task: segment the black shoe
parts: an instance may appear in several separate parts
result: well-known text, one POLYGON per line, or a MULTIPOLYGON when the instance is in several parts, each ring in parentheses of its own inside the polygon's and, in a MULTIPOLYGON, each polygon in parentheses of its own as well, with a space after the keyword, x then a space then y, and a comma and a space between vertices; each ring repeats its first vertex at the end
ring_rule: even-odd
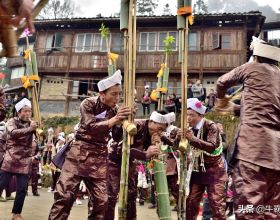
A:
POLYGON ((229 212, 227 215, 227 217, 229 217, 233 215, 233 212, 229 212))
POLYGON ((171 210, 177 212, 178 210, 177 206, 176 206, 171 210))
POLYGON ((37 192, 33 193, 33 196, 39 196, 41 195, 37 192))
POLYGON ((139 201, 139 205, 142 206, 144 206, 144 201, 139 201))

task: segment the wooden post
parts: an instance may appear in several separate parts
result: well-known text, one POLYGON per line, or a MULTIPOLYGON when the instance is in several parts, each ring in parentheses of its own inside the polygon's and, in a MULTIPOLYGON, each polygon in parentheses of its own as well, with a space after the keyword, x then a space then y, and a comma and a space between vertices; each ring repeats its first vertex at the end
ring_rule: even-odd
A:
MULTIPOLYGON (((73 31, 72 36, 71 45, 68 58, 67 68, 65 76, 67 80, 68 78, 69 80, 69 74, 71 66, 71 63, 73 51, 74 48, 72 47, 74 40, 75 34, 73 31)), ((69 114, 69 109, 71 98, 70 96, 66 96, 65 101, 64 116, 68 116, 69 114)), ((72 81, 69 81, 68 79, 67 83, 67 94, 72 94, 72 81)))

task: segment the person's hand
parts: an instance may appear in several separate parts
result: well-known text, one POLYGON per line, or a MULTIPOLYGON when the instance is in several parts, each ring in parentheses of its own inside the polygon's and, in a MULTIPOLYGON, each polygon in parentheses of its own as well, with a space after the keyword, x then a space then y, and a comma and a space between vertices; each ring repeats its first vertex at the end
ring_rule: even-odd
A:
POLYGON ((193 139, 194 135, 192 130, 186 130, 185 133, 186 139, 190 141, 191 140, 193 139))
POLYGON ((151 138, 152 140, 150 141, 154 144, 162 142, 161 141, 161 135, 158 133, 154 133, 156 134, 153 134, 151 138))
POLYGON ((128 118, 132 113, 133 115, 133 111, 130 107, 126 106, 125 107, 121 107, 119 108, 116 116, 114 117, 117 117, 118 120, 121 121, 128 118))
MULTIPOLYGON (((16 16, 12 17, 14 15, 10 15, 9 13, 10 9, 10 5, 6 5, 6 3, 5 2, 1 4, 0 5, 0 13, 5 16, 10 17, 10 18, 4 21, 2 21, 4 23, 13 25, 16 27, 18 27, 19 26, 22 19, 25 19, 26 22, 30 32, 33 33, 35 32, 35 28, 33 23, 32 20, 32 12, 34 5, 33 0, 22 0, 20 1, 15 1, 15 4, 14 4, 16 16)), ((1 19, 0 21, 0 25, 1 25, 1 19)))
POLYGON ((176 135, 176 139, 179 140, 181 139, 182 135, 182 130, 179 128, 177 131, 176 135))
POLYGON ((151 145, 145 153, 146 153, 146 158, 149 159, 154 156, 159 155, 161 152, 158 146, 154 145, 151 145))
POLYGON ((32 12, 34 5, 33 0, 22 0, 22 2, 18 10, 18 14, 20 19, 25 18, 26 20, 26 22, 30 32, 33 33, 35 32, 35 28, 33 22, 32 16, 32 12))
POLYGON ((38 128, 38 123, 34 121, 32 121, 31 120, 30 127, 35 130, 36 129, 38 128))
POLYGON ((233 113, 235 104, 233 102, 229 101, 230 99, 230 97, 226 96, 228 97, 226 97, 222 99, 217 99, 216 103, 215 104, 214 110, 217 112, 221 113, 222 114, 228 114, 233 113))
POLYGON ((121 107, 119 108, 117 113, 114 117, 109 120, 109 126, 112 127, 112 126, 121 124, 123 120, 127 119, 129 116, 129 115, 133 114, 133 110, 129 107, 125 106, 127 107, 121 107))

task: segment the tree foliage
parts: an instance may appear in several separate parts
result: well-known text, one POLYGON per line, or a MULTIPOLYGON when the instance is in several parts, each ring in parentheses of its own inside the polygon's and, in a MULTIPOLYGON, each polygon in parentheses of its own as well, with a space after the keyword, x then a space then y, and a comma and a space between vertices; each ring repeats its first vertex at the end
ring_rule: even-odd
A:
POLYGON ((211 13, 227 13, 242 12, 257 11, 261 11, 266 18, 266 20, 276 20, 277 18, 277 14, 273 9, 271 6, 267 5, 260 6, 256 1, 252 0, 245 0, 247 1, 241 0, 234 0, 236 1, 228 0, 208 0, 208 11, 211 13))
POLYGON ((163 15, 171 15, 172 14, 170 9, 170 5, 168 3, 166 4, 165 5, 163 9, 163 15))
POLYGON ((158 5, 158 0, 137 0, 137 14, 139 15, 150 16, 154 15, 154 11, 158 5))
POLYGON ((74 15, 76 7, 74 2, 71 0, 49 0, 49 2, 42 10, 38 17, 40 19, 53 19, 68 18, 72 18, 74 15))
POLYGON ((194 5, 193 12, 197 14, 204 13, 208 13, 208 8, 205 2, 203 1, 205 0, 197 0, 195 4, 194 5))

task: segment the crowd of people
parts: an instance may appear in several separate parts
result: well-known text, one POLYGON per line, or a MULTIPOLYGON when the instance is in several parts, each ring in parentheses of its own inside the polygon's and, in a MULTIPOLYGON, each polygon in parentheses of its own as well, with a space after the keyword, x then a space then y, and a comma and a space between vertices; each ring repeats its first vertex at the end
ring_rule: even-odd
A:
MULTIPOLYGON (((212 111, 215 105, 217 98, 216 91, 215 93, 214 89, 210 89, 209 93, 207 95, 206 89, 202 85, 200 80, 196 80, 195 84, 190 83, 188 84, 187 91, 187 98, 196 98, 202 102, 203 102, 203 104, 207 106, 208 111, 212 111)), ((144 89, 144 93, 142 96, 141 102, 143 110, 143 116, 147 116, 150 115, 151 108, 153 109, 157 109, 158 101, 152 97, 152 93, 151 89, 149 85, 145 85, 144 89)), ((168 112, 172 112, 180 114, 181 112, 181 97, 174 93, 172 94, 167 94, 164 103, 164 109, 168 112)))

